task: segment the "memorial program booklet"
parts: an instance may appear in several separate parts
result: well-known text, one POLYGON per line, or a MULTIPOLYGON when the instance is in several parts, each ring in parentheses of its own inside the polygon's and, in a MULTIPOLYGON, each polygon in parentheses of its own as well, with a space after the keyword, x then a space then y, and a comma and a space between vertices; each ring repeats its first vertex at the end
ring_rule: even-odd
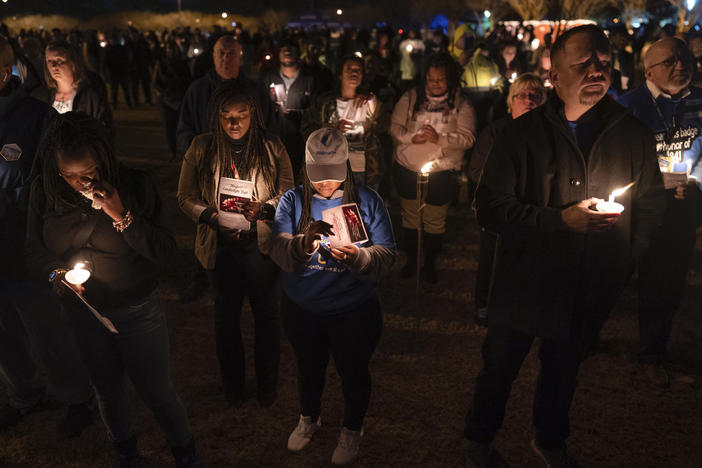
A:
POLYGON ((664 184, 664 189, 673 189, 679 186, 688 184, 688 172, 661 172, 664 184))
POLYGON ((328 237, 329 244, 333 249, 351 244, 363 243, 368 241, 367 233, 364 226, 359 208, 356 203, 351 203, 328 209, 322 212, 322 220, 331 225, 334 235, 328 237))
POLYGON ((223 177, 221 177, 218 196, 218 224, 225 228, 249 231, 251 227, 251 223, 243 216, 243 206, 246 202, 251 201, 253 194, 253 182, 246 180, 223 177))

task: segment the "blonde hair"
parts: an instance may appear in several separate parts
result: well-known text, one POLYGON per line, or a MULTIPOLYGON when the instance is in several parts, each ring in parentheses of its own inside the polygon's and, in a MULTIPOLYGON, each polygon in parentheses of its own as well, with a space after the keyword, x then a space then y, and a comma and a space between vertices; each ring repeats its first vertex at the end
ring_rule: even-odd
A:
POLYGON ((532 73, 523 73, 517 77, 513 83, 510 86, 507 98, 507 105, 508 111, 511 115, 512 109, 512 103, 516 95, 523 89, 532 88, 542 93, 542 98, 538 105, 544 104, 546 100, 546 89, 543 80, 538 76, 532 73))
MULTIPOLYGON (((73 85, 74 89, 78 89, 81 84, 86 80, 86 67, 82 56, 79 50, 74 46, 64 42, 55 41, 50 43, 46 46, 45 51, 51 51, 59 53, 66 59, 67 63, 71 66, 73 74, 73 85)), ((48 88, 52 89, 56 89, 58 85, 51 75, 45 59, 44 62, 44 70, 45 80, 48 88)))

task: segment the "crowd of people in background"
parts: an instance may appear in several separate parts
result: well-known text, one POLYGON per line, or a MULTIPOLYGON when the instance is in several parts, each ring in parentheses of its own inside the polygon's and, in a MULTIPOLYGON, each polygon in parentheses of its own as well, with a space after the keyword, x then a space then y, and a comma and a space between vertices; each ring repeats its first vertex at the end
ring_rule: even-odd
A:
POLYGON ((157 105, 164 125, 170 162, 182 162, 177 203, 197 226, 191 280, 179 299, 187 304, 211 287, 215 300, 215 340, 225 397, 234 408, 243 404, 245 374, 240 319, 244 297, 249 299, 255 322, 255 368, 260 406, 270 406, 276 399, 281 326, 292 345, 299 368, 300 418, 287 443, 291 452, 304 449, 321 423, 320 400, 330 354, 343 381, 344 422, 331 462, 343 466, 357 458, 371 392, 369 362, 381 335, 382 317, 376 283, 389 272, 398 250, 406 254, 399 276, 435 284, 448 214, 464 185, 481 225, 479 269, 475 289, 475 323, 488 327, 483 356, 485 362, 466 421, 467 466, 496 466, 497 452, 491 443, 503 420, 509 389, 535 337, 540 337, 542 366, 534 402, 536 437, 531 446, 549 467, 576 466, 566 447, 569 408, 580 362, 597 349, 600 329, 634 269, 638 269, 641 342, 639 358, 652 385, 668 386, 665 354, 674 312, 680 304, 701 212, 702 140, 702 36, 655 27, 601 29, 590 24, 537 37, 532 27, 498 24, 482 37, 466 24, 453 30, 288 28, 278 33, 250 32, 241 23, 231 29, 73 31, 0 29, 0 189, 1 245, 8 247, 7 267, 1 273, 0 366, 11 400, 0 413, 0 432, 38 407, 45 393, 26 339, 37 347, 57 399, 69 408, 58 429, 62 436, 77 436, 94 421, 96 401, 123 467, 138 466, 138 450, 122 387, 126 375, 157 418, 180 467, 201 466, 186 412, 170 381, 166 324, 155 293, 157 270, 175 250, 156 186, 144 174, 127 169, 115 157, 115 109, 157 105), (366 245, 327 246, 332 227, 322 220, 322 211, 356 203, 367 233, 366 245), (238 221, 221 214, 222 186, 245 187, 252 191, 238 221), (66 274, 77 257, 90 259, 93 276, 85 288, 67 285, 66 274), (91 316, 71 313, 84 305, 75 301, 73 292, 101 310, 120 332, 116 336, 91 316), (623 212, 595 211, 601 198, 632 181, 635 185, 617 198, 623 212), (395 202, 401 210, 397 247, 386 207, 395 202), (83 317, 69 326, 66 315, 83 317))

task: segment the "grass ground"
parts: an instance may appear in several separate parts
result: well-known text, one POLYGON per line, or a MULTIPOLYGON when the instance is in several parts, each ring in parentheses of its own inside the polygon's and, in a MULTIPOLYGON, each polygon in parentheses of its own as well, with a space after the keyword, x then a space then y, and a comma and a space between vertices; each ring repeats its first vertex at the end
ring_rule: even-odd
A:
MULTIPOLYGON (((384 334, 371 364, 374 386, 358 467, 461 467, 464 447, 462 437, 464 417, 481 364, 480 349, 485 333, 472 325, 473 287, 477 266, 478 227, 465 202, 450 211, 446 246, 439 262, 439 285, 424 288, 417 302, 413 282, 397 278, 402 259, 380 286, 384 315, 384 334)), ((300 454, 287 453, 286 438, 298 419, 295 361, 287 340, 282 342, 278 401, 268 409, 259 409, 254 397, 239 409, 228 409, 221 394, 214 346, 212 301, 207 297, 184 307, 177 302, 177 293, 187 282, 193 226, 178 210, 174 200, 179 167, 169 160, 159 116, 154 108, 116 112, 119 157, 126 163, 152 171, 166 195, 180 249, 170 268, 163 272, 161 295, 170 325, 173 379, 187 407, 199 450, 207 467, 328 467, 342 418, 343 406, 338 376, 330 365, 323 403, 323 427, 310 445, 300 454)), ((571 412, 572 432, 570 440, 571 451, 589 467, 702 467, 702 390, 698 381, 702 373, 702 264, 700 260, 702 245, 698 246, 690 273, 688 293, 675 321, 670 353, 673 383, 666 391, 649 386, 633 358, 637 345, 636 296, 629 287, 603 331, 602 350, 583 364, 571 412)), ((113 464, 112 447, 100 420, 76 440, 56 440, 55 427, 65 410, 52 403, 0 435, 0 467, 101 467, 113 464)), ((532 435, 531 404, 538 367, 535 345, 513 386, 505 423, 495 443, 512 466, 540 466, 528 447, 532 435)), ((131 391, 133 413, 145 467, 171 466, 173 462, 156 421, 131 391)), ((248 312, 243 319, 247 349, 252 349, 252 321, 248 312)), ((252 355, 247 356, 248 370, 253 368, 252 355)), ((0 401, 6 392, 0 383, 0 401)))

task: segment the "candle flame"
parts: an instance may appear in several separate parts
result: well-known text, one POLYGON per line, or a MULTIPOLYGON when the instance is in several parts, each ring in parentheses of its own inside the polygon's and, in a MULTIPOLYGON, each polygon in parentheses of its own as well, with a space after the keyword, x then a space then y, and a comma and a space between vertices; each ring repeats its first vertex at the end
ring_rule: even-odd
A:
POLYGON ((615 197, 622 195, 624 193, 631 187, 635 184, 635 182, 631 182, 631 183, 624 187, 613 191, 611 195, 615 197))
POLYGON ((420 170, 423 175, 425 175, 429 174, 433 165, 433 161, 429 161, 431 162, 426 163, 420 170))
POLYGON ((85 264, 81 262, 79 262, 75 264, 74 267, 75 270, 83 269, 85 268, 85 264))

